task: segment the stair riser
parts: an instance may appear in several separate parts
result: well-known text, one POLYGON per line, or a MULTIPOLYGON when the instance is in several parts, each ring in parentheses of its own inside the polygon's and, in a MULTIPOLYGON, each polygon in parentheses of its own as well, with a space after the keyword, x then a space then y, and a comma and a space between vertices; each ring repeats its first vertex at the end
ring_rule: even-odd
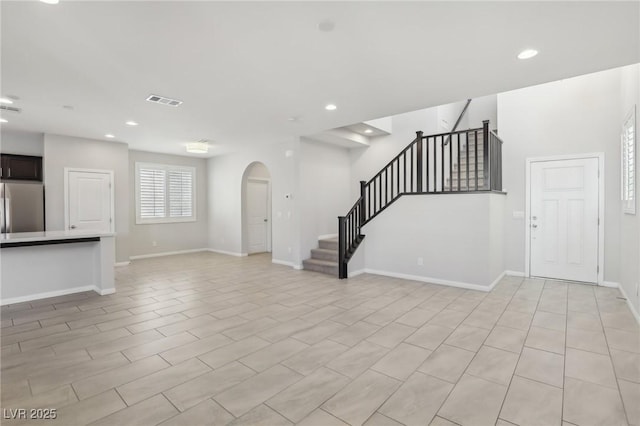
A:
POLYGON ((338 243, 333 241, 321 240, 319 240, 319 248, 323 249, 334 250, 338 251, 338 243))
POLYGON ((332 251, 328 253, 328 252, 315 249, 311 249, 311 258, 314 259, 330 261, 337 262, 338 260, 338 252, 332 250, 332 251))
POLYGON ((306 270, 318 272, 330 275, 336 277, 338 276, 338 266, 324 266, 312 264, 310 264, 303 262, 304 271, 305 270, 306 270))

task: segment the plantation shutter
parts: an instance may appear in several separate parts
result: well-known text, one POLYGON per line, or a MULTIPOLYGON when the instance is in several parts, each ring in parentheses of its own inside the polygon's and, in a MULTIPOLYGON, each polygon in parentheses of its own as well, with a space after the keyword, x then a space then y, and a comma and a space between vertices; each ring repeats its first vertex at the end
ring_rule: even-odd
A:
POLYGON ((139 175, 140 218, 144 219, 157 218, 161 218, 165 217, 165 205, 166 207, 165 190, 166 180, 164 170, 145 168, 139 168, 139 175))
POLYGON ((185 217, 189 217, 193 216, 193 173, 189 171, 170 170, 168 173, 169 179, 169 203, 170 217, 174 218, 185 217))

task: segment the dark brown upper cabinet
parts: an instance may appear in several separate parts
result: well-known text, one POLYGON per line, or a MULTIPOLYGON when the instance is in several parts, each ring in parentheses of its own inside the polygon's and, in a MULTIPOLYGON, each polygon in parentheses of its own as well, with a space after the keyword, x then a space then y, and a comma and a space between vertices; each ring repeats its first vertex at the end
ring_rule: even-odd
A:
POLYGON ((42 157, 10 154, 1 154, 1 178, 7 180, 42 181, 42 157))

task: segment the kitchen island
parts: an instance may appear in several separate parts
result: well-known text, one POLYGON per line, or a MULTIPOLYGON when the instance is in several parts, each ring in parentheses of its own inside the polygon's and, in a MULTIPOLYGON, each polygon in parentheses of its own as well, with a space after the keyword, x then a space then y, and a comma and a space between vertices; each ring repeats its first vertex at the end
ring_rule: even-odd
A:
POLYGON ((2 234, 0 240, 0 305, 5 305, 86 291, 94 291, 102 295, 115 293, 114 274, 115 251, 114 233, 89 231, 48 231, 22 233, 2 234))

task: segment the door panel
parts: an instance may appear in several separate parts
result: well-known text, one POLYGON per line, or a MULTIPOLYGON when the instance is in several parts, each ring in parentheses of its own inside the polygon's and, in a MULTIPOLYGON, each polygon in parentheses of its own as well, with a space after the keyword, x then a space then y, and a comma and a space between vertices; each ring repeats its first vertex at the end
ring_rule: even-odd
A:
POLYGON ((530 219, 531 232, 530 247, 530 271, 532 276, 580 281, 596 283, 598 276, 598 226, 599 194, 598 159, 594 158, 556 161, 535 162, 531 164, 530 195, 531 214, 530 219))
POLYGON ((248 253, 259 253, 268 251, 267 237, 268 233, 268 183, 257 181, 247 181, 247 213, 248 235, 248 253))
POLYGON ((70 229, 103 231, 107 232, 111 230, 111 176, 109 173, 70 171, 68 174, 68 192, 69 196, 68 200, 69 224, 70 229))

